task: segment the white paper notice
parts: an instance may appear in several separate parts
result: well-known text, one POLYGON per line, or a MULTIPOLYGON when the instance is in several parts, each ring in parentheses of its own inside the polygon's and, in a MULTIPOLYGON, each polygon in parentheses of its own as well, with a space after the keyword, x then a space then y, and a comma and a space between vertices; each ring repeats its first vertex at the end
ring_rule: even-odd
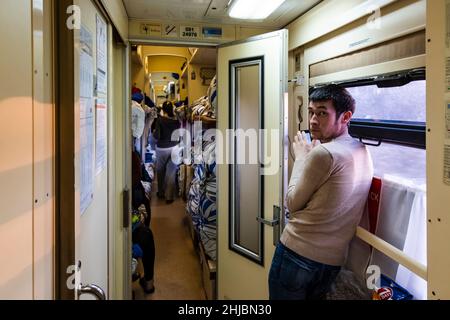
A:
MULTIPOLYGON (((86 52, 82 51, 80 55, 80 97, 87 98, 91 99, 93 97, 94 89, 93 66, 93 61, 92 57, 88 54, 86 52)), ((81 113, 80 117, 86 116, 83 114, 84 110, 81 110, 82 114, 81 113)))
POLYGON ((97 96, 107 95, 107 25, 102 21, 100 17, 97 16, 97 96))
POLYGON ((97 72, 97 95, 100 96, 106 96, 107 92, 107 78, 106 73, 98 69, 97 72))
POLYGON ((94 89, 94 64, 92 54, 92 36, 86 28, 82 27, 80 39, 80 85, 80 141, 79 160, 80 184, 80 211, 82 215, 92 202, 94 195, 94 144, 95 140, 94 113, 95 101, 93 97, 94 89))
POLYGON ((97 101, 96 110, 96 175, 100 174, 106 167, 107 151, 107 106, 106 99, 100 99, 100 97, 97 101))
POLYGON ((90 110, 85 117, 80 117, 80 155, 79 159, 80 171, 80 209, 82 215, 92 202, 94 193, 94 173, 93 169, 94 159, 94 122, 93 109, 94 99, 80 98, 80 108, 86 110, 90 110))
POLYGON ((444 154, 444 182, 445 184, 450 186, 450 145, 445 145, 444 154))
POLYGON ((106 73, 107 67, 107 26, 99 16, 97 16, 97 69, 98 69, 106 73))
POLYGON ((95 165, 96 165, 95 169, 96 175, 100 174, 105 168, 107 163, 107 103, 108 85, 107 68, 108 64, 107 55, 107 24, 97 15, 97 81, 96 88, 97 86, 96 119, 96 130, 95 165))

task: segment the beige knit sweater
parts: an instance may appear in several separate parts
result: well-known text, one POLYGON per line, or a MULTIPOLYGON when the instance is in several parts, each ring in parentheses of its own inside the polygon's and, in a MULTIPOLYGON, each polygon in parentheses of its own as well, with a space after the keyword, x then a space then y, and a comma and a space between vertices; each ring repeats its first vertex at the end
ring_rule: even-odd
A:
POLYGON ((346 134, 330 142, 316 147, 303 159, 295 162, 287 194, 286 201, 290 214, 289 221, 281 237, 281 242, 290 249, 302 256, 321 263, 336 266, 344 266, 349 243, 354 236, 366 203, 373 176, 373 167, 370 155, 366 147, 346 134))

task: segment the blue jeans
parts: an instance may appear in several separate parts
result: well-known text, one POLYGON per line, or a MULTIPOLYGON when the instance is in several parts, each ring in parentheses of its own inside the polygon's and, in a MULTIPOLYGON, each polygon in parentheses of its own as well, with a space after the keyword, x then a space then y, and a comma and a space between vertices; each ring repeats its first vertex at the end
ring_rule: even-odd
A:
POLYGON ((269 275, 269 288, 270 300, 320 300, 325 298, 327 292, 329 291, 341 268, 337 266, 332 266, 313 261, 297 254, 285 246, 280 242, 276 249, 269 275))

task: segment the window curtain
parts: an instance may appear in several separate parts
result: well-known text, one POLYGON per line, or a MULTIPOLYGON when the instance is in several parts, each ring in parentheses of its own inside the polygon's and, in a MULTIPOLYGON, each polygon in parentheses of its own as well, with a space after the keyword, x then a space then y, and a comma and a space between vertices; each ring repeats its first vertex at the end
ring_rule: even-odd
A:
MULTIPOLYGON (((384 177, 381 192, 381 196, 380 209, 378 217, 378 223, 375 235, 401 250, 410 257, 426 266, 426 193, 424 189, 398 181, 384 177)), ((419 300, 427 299, 427 286, 425 281, 404 267, 394 261, 377 250, 373 250, 370 265, 377 265, 381 268, 381 272, 394 280, 414 295, 414 299, 419 300)))
MULTIPOLYGON (((367 207, 361 220, 360 227, 375 233, 375 235, 397 248, 416 261, 426 265, 426 237, 427 233, 426 224, 426 191, 424 187, 418 187, 403 181, 396 181, 394 177, 385 176, 381 181, 381 189, 377 184, 381 179, 374 179, 371 192, 375 193, 374 199, 379 196, 378 204, 372 203, 372 208, 367 207)), ((375 249, 371 250, 370 246, 355 236, 350 245, 346 268, 354 272, 363 284, 366 277, 366 268, 370 265, 376 265, 380 267, 381 273, 391 278, 411 293, 415 300, 427 300, 427 282, 421 278, 375 249)))
MULTIPOLYGON (((426 192, 423 190, 416 190, 414 198, 407 232, 403 252, 417 261, 427 266, 427 245, 426 206, 426 192)), ((396 281, 407 289, 418 300, 427 300, 427 282, 404 267, 400 265, 397 272, 396 281)))

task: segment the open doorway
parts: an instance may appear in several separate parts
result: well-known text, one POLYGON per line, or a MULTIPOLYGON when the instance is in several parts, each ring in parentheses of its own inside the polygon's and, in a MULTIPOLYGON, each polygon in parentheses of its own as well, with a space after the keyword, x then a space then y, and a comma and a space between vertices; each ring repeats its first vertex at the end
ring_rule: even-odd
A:
POLYGON ((217 90, 216 74, 217 52, 215 48, 203 48, 134 45, 131 52, 132 118, 133 140, 133 185, 132 196, 133 218, 133 290, 135 299, 160 300, 212 300, 216 298, 216 202, 215 141, 195 144, 196 139, 201 138, 203 131, 216 128, 217 90), (198 154, 202 160, 198 162, 198 154))

